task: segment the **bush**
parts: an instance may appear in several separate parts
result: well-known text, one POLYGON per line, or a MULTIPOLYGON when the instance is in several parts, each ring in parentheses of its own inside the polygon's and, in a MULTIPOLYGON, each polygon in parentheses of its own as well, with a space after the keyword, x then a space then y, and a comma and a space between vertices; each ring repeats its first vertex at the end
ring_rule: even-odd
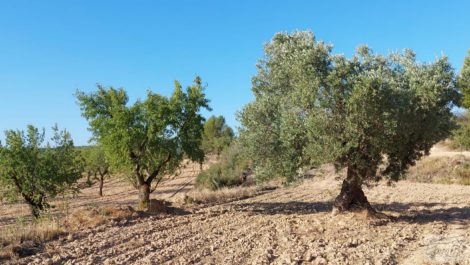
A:
POLYGON ((246 182, 246 179, 250 172, 249 161, 243 154, 240 145, 236 142, 223 151, 218 162, 206 170, 202 171, 197 177, 196 182, 196 186, 201 189, 206 188, 206 189, 215 190, 225 187, 229 187, 238 186, 246 182))

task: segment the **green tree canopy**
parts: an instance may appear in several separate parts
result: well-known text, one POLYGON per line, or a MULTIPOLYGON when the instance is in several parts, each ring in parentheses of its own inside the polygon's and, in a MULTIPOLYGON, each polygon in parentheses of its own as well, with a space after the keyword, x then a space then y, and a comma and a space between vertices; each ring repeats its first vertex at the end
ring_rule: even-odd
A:
POLYGON ((464 108, 470 109, 470 51, 469 49, 468 54, 464 60, 464 64, 460 72, 458 79, 458 85, 463 95, 463 102, 462 104, 464 108))
POLYGON ((223 149, 230 145, 234 137, 234 133, 232 129, 227 125, 223 116, 212 116, 204 123, 203 143, 202 141, 204 151, 207 153, 215 153, 219 155, 223 149))
POLYGON ((94 139, 103 146, 110 163, 114 168, 127 173, 134 186, 140 190, 141 207, 147 207, 153 181, 159 182, 165 174, 171 174, 176 170, 185 155, 193 161, 203 162, 204 153, 200 147, 202 138, 204 118, 199 114, 202 108, 210 109, 204 93, 201 80, 198 76, 192 85, 184 91, 179 83, 175 81, 175 89, 170 98, 148 91, 146 100, 137 100, 133 105, 129 105, 127 93, 122 89, 106 88, 99 86, 97 91, 89 94, 77 92, 77 96, 83 115, 89 122, 94 139))
POLYGON ((452 140, 452 147, 461 149, 461 150, 470 148, 470 116, 467 112, 464 116, 458 117, 458 124, 459 128, 453 131, 452 140))
POLYGON ((45 133, 30 125, 26 132, 18 130, 10 130, 5 132, 6 138, 5 146, 0 144, 0 182, 9 192, 9 194, 14 196, 19 195, 30 205, 33 216, 37 218, 42 211, 50 207, 50 205, 47 200, 54 197, 58 194, 74 188, 73 184, 81 177, 82 167, 78 154, 74 147, 70 134, 66 131, 59 131, 56 125, 53 129, 54 135, 52 138, 52 144, 44 144, 45 133))
POLYGON ((283 176, 291 180, 298 176, 306 166, 334 163, 339 168, 347 168, 347 175, 340 194, 335 201, 335 209, 347 210, 354 206, 372 210, 361 188, 365 180, 376 178, 380 165, 382 175, 397 180, 408 167, 429 151, 433 144, 447 137, 455 126, 451 108, 460 100, 455 84, 455 73, 445 56, 432 63, 418 63, 412 50, 407 50, 402 54, 393 53, 387 56, 375 54, 367 47, 361 47, 353 57, 349 59, 342 55, 332 54, 332 46, 316 40, 311 32, 298 32, 291 34, 276 34, 271 42, 265 46, 265 57, 258 62, 258 73, 253 79, 253 92, 256 99, 244 108, 239 117, 242 125, 240 139, 253 161, 255 173, 260 178, 283 176))
MULTIPOLYGON (((103 192, 104 178, 110 174, 110 165, 104 151, 103 147, 99 145, 91 146, 82 148, 81 151, 82 156, 85 162, 85 171, 88 175, 88 180, 89 182, 92 175, 99 180, 99 195, 103 197, 103 192)), ((91 187, 92 182, 90 182, 91 187)))

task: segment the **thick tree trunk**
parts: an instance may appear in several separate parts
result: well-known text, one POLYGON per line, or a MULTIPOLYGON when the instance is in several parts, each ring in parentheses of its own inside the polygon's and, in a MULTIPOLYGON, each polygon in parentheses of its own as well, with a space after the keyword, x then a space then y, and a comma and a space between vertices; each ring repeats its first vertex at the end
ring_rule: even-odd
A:
POLYGON ((355 210, 365 210, 369 211, 374 212, 374 211, 367 199, 362 189, 362 182, 360 176, 357 171, 350 167, 348 167, 347 172, 347 178, 343 182, 340 194, 336 198, 334 202, 334 207, 335 211, 341 212, 355 210))
POLYGON ((146 183, 139 185, 139 207, 142 211, 143 210, 147 209, 150 201, 150 185, 146 183))

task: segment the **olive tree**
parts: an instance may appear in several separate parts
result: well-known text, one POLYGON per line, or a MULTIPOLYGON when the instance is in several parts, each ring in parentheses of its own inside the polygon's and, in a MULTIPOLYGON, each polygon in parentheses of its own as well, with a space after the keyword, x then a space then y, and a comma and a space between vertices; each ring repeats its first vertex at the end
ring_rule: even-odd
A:
POLYGON ((231 143, 234 137, 234 133, 232 129, 227 125, 224 116, 212 116, 205 122, 204 127, 203 140, 202 144, 203 148, 206 153, 214 153, 219 156, 222 151, 231 143))
POLYGON ((32 213, 35 218, 39 217, 41 212, 52 206, 48 202, 48 200, 63 192, 70 190, 75 190, 74 185, 81 175, 82 169, 78 153, 75 149, 70 134, 66 131, 59 131, 56 125, 53 129, 52 143, 44 144, 45 136, 45 130, 41 131, 29 124, 26 132, 18 130, 9 130, 5 132, 5 145, 0 145, 0 182, 5 189, 13 196, 21 196, 30 207, 32 213))
POLYGON ((99 85, 97 91, 88 94, 78 91, 76 95, 84 117, 89 121, 90 129, 93 134, 94 140, 104 148, 106 155, 113 168, 126 172, 134 187, 138 189, 141 208, 147 208, 150 196, 165 174, 172 174, 179 166, 184 157, 202 163, 205 154, 200 147, 202 138, 204 119, 200 114, 201 108, 210 109, 204 93, 204 88, 199 77, 184 92, 180 84, 176 80, 174 91, 170 98, 148 91, 146 100, 138 100, 130 106, 128 97, 124 89, 106 88, 99 85), (156 186, 151 188, 154 181, 156 186))
POLYGON ((341 211, 359 208, 373 210, 361 188, 366 181, 382 176, 394 180, 400 179, 407 168, 429 151, 433 144, 447 137, 455 126, 452 109, 459 100, 459 94, 455 85, 455 74, 446 57, 439 58, 433 63, 417 63, 415 55, 410 49, 401 54, 395 53, 385 56, 373 53, 367 46, 360 47, 355 55, 350 58, 332 53, 332 46, 316 40, 312 32, 297 32, 292 34, 278 33, 265 47, 265 56, 257 63, 258 73, 253 79, 253 92, 255 99, 244 108, 239 115, 242 126, 240 130, 240 140, 253 161, 255 173, 259 179, 280 176, 293 180, 308 167, 333 162, 338 169, 346 168, 347 173, 340 192, 334 203, 334 208, 341 211))

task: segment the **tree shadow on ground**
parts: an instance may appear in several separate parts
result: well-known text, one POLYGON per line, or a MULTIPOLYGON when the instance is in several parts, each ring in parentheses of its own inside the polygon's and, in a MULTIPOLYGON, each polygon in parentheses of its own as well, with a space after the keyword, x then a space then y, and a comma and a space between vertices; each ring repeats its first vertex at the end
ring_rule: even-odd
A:
MULTIPOLYGON (((470 207, 445 207, 449 204, 441 203, 401 203, 396 202, 388 204, 373 204, 374 210, 397 213, 398 217, 392 219, 395 221, 422 224, 436 222, 442 222, 456 224, 470 224, 470 207)), ((315 202, 305 202, 293 201, 291 202, 259 202, 239 203, 235 205, 235 211, 247 212, 255 214, 268 215, 277 215, 275 214, 291 215, 295 214, 299 215, 312 214, 332 211, 333 204, 329 201, 315 202)))
POLYGON ((327 212, 332 210, 332 203, 327 201, 323 202, 306 202, 293 201, 289 202, 285 202, 281 203, 275 202, 259 202, 239 203, 234 205, 237 211, 268 215, 282 214, 286 215, 297 214, 312 214, 320 212, 327 212))
POLYGON ((395 212, 399 215, 394 220, 400 222, 400 221, 409 223, 422 224, 436 222, 444 222, 448 224, 470 224, 470 207, 449 207, 449 204, 436 202, 426 203, 404 203, 394 202, 387 204, 379 204, 373 205, 376 210, 381 211, 386 211, 395 212))

